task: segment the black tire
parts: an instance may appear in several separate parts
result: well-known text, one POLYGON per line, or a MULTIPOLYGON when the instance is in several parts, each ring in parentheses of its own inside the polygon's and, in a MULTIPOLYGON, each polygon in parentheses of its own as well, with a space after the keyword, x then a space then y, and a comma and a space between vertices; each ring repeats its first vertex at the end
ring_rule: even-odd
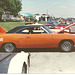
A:
POLYGON ((63 41, 60 43, 60 47, 62 51, 67 52, 71 52, 72 51, 74 47, 73 42, 69 41, 63 41))
POLYGON ((30 67, 30 54, 29 52, 28 59, 28 67, 30 67))
POLYGON ((21 71, 22 74, 27 74, 27 66, 24 62, 22 69, 22 73, 21 71))
POLYGON ((2 49, 6 52, 13 52, 16 48, 16 46, 12 43, 6 43, 2 45, 2 49))

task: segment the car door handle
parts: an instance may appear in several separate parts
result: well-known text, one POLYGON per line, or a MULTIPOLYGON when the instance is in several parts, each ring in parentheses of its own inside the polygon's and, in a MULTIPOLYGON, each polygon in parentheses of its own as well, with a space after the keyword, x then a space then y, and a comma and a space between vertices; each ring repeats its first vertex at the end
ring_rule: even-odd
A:
POLYGON ((30 38, 30 36, 27 36, 27 38, 30 38))

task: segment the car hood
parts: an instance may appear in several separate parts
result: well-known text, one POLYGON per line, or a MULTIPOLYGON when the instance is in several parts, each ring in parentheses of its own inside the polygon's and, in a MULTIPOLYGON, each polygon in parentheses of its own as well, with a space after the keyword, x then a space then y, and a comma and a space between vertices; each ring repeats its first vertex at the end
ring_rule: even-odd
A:
POLYGON ((0 33, 6 33, 7 32, 1 25, 0 28, 0 33))
POLYGON ((56 33, 59 33, 65 30, 65 29, 69 29, 68 28, 75 25, 75 23, 72 24, 68 25, 70 26, 67 26, 56 33))
POLYGON ((68 21, 66 19, 62 21, 57 25, 63 24, 61 23, 68 21))

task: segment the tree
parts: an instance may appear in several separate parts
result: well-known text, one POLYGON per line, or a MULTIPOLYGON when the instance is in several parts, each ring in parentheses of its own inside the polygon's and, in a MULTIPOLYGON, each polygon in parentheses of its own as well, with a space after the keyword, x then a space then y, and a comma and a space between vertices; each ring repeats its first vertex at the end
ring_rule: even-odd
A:
POLYGON ((0 2, 0 14, 3 13, 4 10, 3 9, 1 6, 2 4, 2 2, 0 2))
POLYGON ((2 6, 2 2, 0 1, 0 19, 1 21, 2 14, 4 11, 4 10, 1 6, 2 6))
POLYGON ((21 11, 22 7, 21 8, 22 4, 20 0, 15 0, 14 3, 15 3, 15 7, 14 11, 12 11, 16 17, 16 14, 17 16, 20 11, 21 11))
POLYGON ((0 13, 1 15, 4 11, 4 9, 0 8, 0 13))
POLYGON ((2 12, 8 13, 8 12, 13 15, 17 16, 20 11, 21 11, 22 7, 22 5, 21 0, 1 0, 0 3, 0 8, 1 6, 0 10, 0 14, 1 12, 4 13, 2 12))
POLYGON ((21 0, 5 0, 8 2, 5 2, 9 4, 6 5, 7 9, 5 10, 10 12, 10 14, 17 16, 15 15, 19 15, 17 14, 21 11, 22 7, 21 8, 22 5, 21 0), (10 6, 10 7, 9 8, 9 6, 10 6))

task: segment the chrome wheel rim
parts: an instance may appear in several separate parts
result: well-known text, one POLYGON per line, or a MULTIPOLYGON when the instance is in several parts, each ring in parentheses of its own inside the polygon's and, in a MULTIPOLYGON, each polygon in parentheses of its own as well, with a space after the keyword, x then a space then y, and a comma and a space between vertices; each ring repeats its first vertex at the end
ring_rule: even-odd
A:
POLYGON ((5 51, 8 52, 12 52, 14 49, 14 45, 11 43, 6 43, 4 46, 5 51))
POLYGON ((71 48, 72 46, 70 42, 67 41, 65 42, 61 45, 61 47, 63 51, 71 51, 71 48))

